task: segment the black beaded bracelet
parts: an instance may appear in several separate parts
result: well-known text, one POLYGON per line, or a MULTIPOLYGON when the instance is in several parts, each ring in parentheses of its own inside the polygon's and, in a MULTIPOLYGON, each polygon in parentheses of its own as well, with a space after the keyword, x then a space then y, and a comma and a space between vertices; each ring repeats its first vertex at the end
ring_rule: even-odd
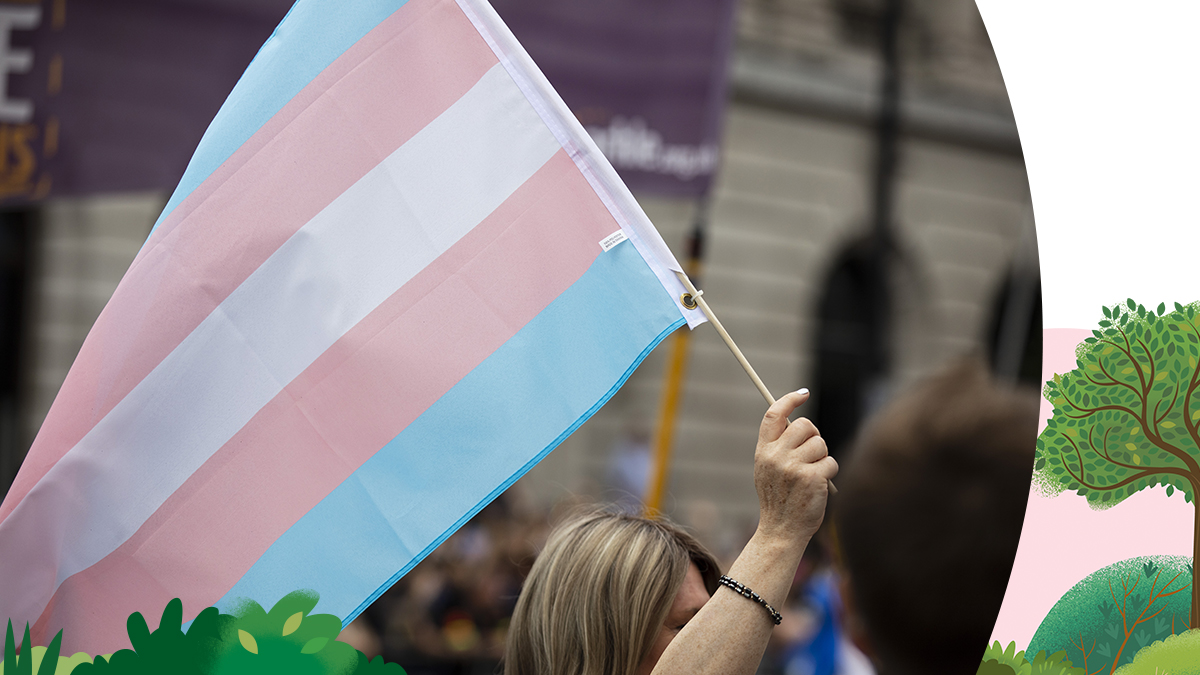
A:
POLYGON ((775 625, 779 625, 782 621, 782 616, 768 603, 756 593, 747 587, 727 576, 722 575, 718 580, 719 583, 735 591, 744 597, 752 600, 762 605, 770 615, 771 619, 775 625))

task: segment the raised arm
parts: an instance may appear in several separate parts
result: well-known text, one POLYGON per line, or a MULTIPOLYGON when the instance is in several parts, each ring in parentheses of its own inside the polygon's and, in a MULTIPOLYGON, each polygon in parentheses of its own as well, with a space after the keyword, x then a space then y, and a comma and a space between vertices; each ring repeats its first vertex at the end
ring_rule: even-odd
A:
MULTIPOLYGON (((784 396, 769 408, 762 422, 755 457, 755 483, 760 503, 760 520, 756 531, 726 575, 757 593, 773 607, 782 608, 804 550, 824 518, 829 482, 837 473, 837 466, 815 426, 804 417, 788 423, 789 415, 809 398, 807 389, 784 396)), ((671 642, 653 670, 653 675, 752 675, 757 670, 774 624, 765 608, 722 585, 671 642)))

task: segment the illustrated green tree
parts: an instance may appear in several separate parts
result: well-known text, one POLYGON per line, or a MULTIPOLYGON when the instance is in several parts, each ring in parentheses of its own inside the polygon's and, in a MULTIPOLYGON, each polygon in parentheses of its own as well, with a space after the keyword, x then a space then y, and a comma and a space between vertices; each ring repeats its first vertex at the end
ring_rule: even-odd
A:
MULTIPOLYGON (((1151 311, 1131 299, 1121 305, 1103 308, 1104 321, 1076 350, 1078 367, 1047 382, 1043 395, 1053 404, 1053 414, 1037 443, 1034 479, 1050 494, 1073 489, 1094 508, 1105 510, 1144 488, 1165 484, 1168 497, 1178 491, 1197 513, 1193 527, 1193 566, 1200 551, 1200 506, 1195 499, 1200 487, 1200 366, 1200 333, 1199 302, 1184 306, 1177 303, 1169 314, 1164 303, 1151 311)), ((1189 625, 1196 629, 1200 615, 1200 601, 1193 584, 1189 625)))

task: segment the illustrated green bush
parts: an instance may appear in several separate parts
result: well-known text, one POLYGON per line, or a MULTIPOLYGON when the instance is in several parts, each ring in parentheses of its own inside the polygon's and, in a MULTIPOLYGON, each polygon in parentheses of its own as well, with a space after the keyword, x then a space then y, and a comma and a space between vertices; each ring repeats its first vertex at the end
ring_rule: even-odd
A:
POLYGON ((1074 667, 1063 651, 1047 655, 1045 651, 1038 652, 1032 662, 1027 659, 1024 651, 1017 651, 1014 642, 1004 649, 997 640, 986 650, 976 675, 1085 675, 1083 669, 1074 667))
MULTIPOLYGON (((319 596, 311 591, 296 591, 282 598, 269 612, 253 601, 246 601, 231 614, 223 614, 213 606, 201 611, 185 633, 182 629, 182 602, 175 598, 164 608, 158 628, 152 633, 140 612, 129 615, 126 625, 132 649, 119 650, 110 656, 91 657, 81 652, 69 658, 58 656, 62 635, 61 630, 48 647, 32 647, 18 655, 10 621, 3 660, 0 664, 1 675, 227 675, 405 675, 404 669, 377 656, 373 661, 350 645, 336 640, 343 627, 340 618, 327 614, 312 614, 319 596)), ((23 644, 30 644, 28 625, 23 644)))
POLYGON ((1200 675, 1200 630, 1190 630, 1154 643, 1141 649, 1130 663, 1116 670, 1114 675, 1200 675))
POLYGON ((247 601, 235 611, 234 642, 220 655, 211 672, 215 675, 257 675, 261 673, 287 673, 291 675, 352 675, 359 667, 360 653, 350 645, 335 640, 343 627, 339 617, 327 614, 310 614, 317 604, 318 595, 310 591, 296 591, 279 600, 269 612, 253 601, 247 601))
POLYGON ((77 666, 72 675, 156 675, 160 673, 178 673, 182 675, 206 675, 211 672, 217 657, 225 651, 236 619, 228 615, 221 615, 215 607, 206 608, 194 620, 186 633, 182 632, 182 602, 177 598, 169 602, 163 611, 158 629, 151 633, 142 614, 136 611, 127 618, 127 631, 133 648, 120 650, 108 657, 98 656, 94 661, 77 666))
POLYGON ((1186 592, 1192 581, 1192 566, 1187 556, 1149 556, 1127 559, 1094 572, 1064 594, 1045 617, 1029 644, 1028 651, 1043 650, 1049 653, 1064 651, 1071 662, 1085 670, 1087 675, 1106 673, 1132 661, 1137 650, 1169 636, 1187 630, 1191 597, 1186 592))
POLYGON ((0 675, 35 675, 69 675, 78 664, 91 661, 91 656, 82 652, 67 657, 59 656, 62 633, 60 630, 49 646, 31 646, 28 623, 26 626, 20 654, 18 654, 13 632, 11 619, 8 623, 4 646, 3 661, 0 661, 0 675), (12 667, 6 669, 6 663, 12 667))
POLYGON ((381 656, 377 656, 373 659, 369 660, 362 652, 358 652, 358 663, 353 675, 405 675, 405 670, 398 664, 389 662, 385 662, 381 656))
MULTIPOLYGON (((26 624, 20 655, 17 651, 11 620, 8 620, 4 649, 4 657, 0 669, 7 663, 9 675, 32 675, 34 662, 34 651, 30 637, 29 626, 26 624)), ((62 633, 60 630, 42 655, 37 675, 52 675, 59 653, 62 633)))

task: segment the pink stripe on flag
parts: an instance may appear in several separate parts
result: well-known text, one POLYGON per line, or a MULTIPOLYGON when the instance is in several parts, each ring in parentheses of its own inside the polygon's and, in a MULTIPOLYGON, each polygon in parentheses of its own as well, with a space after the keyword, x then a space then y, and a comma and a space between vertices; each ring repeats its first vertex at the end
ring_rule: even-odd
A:
POLYGON ((92 329, 0 510, 0 523, 55 464, 287 239, 343 192, 466 93, 498 61, 453 0, 411 0, 340 57, 274 117, 166 218, 140 253, 92 329))
POLYGON ((65 580, 34 627, 36 640, 64 628, 65 651, 108 652, 128 645, 121 619, 134 611, 155 614, 173 597, 182 597, 187 617, 218 601, 286 530, 586 272, 601 250, 598 242, 618 226, 564 151, 559 152, 490 216, 345 335, 285 389, 163 504, 135 535, 99 563, 65 580), (571 214, 571 227, 563 227, 564 214, 571 214))

